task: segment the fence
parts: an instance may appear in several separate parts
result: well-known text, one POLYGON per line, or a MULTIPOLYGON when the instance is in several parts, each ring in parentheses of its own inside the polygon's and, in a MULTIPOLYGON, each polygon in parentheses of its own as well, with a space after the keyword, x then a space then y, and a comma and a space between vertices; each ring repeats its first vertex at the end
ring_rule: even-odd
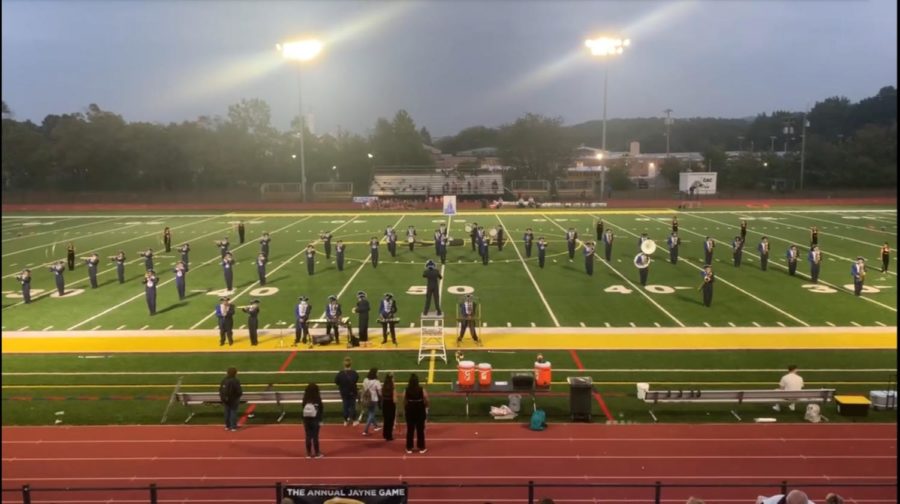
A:
MULTIPOLYGON (((453 501, 453 490, 465 492, 469 500, 477 493, 477 500, 490 503, 492 499, 525 504, 535 504, 543 497, 550 496, 557 502, 591 499, 595 501, 611 500, 660 504, 664 502, 684 502, 688 493, 716 501, 713 495, 729 489, 746 489, 746 502, 753 502, 757 495, 787 494, 790 489, 804 489, 816 501, 816 495, 832 492, 842 494, 844 498, 862 501, 897 501, 897 480, 876 483, 848 483, 833 481, 826 483, 796 482, 758 483, 754 484, 734 483, 705 484, 656 482, 652 483, 544 483, 532 481, 506 484, 413 484, 402 482, 408 489, 411 500, 424 499, 428 493, 442 501, 453 501), (599 498, 596 492, 603 492, 599 498)), ((111 502, 117 501, 109 493, 126 494, 128 503, 147 502, 153 504, 164 501, 192 502, 191 493, 194 501, 210 502, 216 495, 216 491, 227 492, 228 500, 235 500, 239 495, 244 501, 281 503, 286 485, 281 482, 265 485, 163 486, 154 484, 128 487, 33 487, 27 484, 19 488, 2 488, 3 502, 31 504, 33 500, 53 501, 61 495, 79 494, 79 499, 111 502), (85 493, 102 493, 102 497, 91 495, 88 499, 85 493), (14 500, 14 494, 21 495, 21 501, 14 500)), ((343 488, 355 485, 303 485, 304 487, 343 488)), ((366 483, 366 487, 378 484, 366 483)))

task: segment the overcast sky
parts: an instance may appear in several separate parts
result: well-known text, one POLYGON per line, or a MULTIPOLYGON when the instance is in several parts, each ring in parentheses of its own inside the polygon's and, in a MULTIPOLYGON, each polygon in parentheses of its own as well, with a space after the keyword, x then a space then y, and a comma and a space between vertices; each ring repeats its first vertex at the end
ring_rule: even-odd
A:
POLYGON ((276 42, 311 33, 325 41, 326 47, 318 59, 302 66, 303 103, 318 133, 341 128, 366 135, 379 116, 390 117, 402 107, 437 137, 474 125, 499 126, 529 112, 562 117, 568 125, 602 117, 603 71, 608 64, 608 117, 657 117, 670 107, 674 117, 744 117, 780 109, 801 110, 828 96, 843 95, 854 101, 875 94, 882 85, 897 85, 897 4, 895 0, 841 1, 701 1, 697 2, 609 1, 464 1, 436 0, 417 2, 285 1, 46 1, 2 0, 2 97, 18 119, 39 122, 47 115, 83 111, 90 102, 122 115, 129 121, 178 122, 204 115, 226 115, 228 105, 245 98, 260 98, 271 104, 274 126, 284 130, 298 111, 297 64, 283 61, 275 48, 276 42), (591 57, 583 44, 585 37, 608 33, 632 39, 624 54, 607 62, 591 57))

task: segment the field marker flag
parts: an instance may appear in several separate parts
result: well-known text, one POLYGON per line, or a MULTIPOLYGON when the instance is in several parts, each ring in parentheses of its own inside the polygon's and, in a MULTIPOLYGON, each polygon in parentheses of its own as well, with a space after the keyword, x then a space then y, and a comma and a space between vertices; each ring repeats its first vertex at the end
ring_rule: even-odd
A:
POLYGON ((456 211, 457 205, 456 195, 443 195, 443 202, 442 206, 444 215, 456 215, 456 211))

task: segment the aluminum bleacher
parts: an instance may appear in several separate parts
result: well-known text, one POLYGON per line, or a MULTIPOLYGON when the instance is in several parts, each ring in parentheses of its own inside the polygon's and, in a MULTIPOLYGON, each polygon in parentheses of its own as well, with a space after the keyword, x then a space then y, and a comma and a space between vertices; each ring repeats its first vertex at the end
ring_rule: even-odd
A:
POLYGON ((446 194, 477 196, 486 196, 503 195, 503 182, 502 175, 494 173, 484 174, 446 175, 441 173, 428 174, 376 174, 370 188, 370 194, 374 196, 391 197, 424 196, 432 196, 446 194))

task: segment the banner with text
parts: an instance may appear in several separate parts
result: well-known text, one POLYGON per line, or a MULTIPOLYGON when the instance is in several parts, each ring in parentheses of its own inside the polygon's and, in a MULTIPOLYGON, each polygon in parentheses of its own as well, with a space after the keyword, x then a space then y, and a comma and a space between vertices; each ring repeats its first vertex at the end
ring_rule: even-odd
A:
POLYGON ((283 496, 289 498, 295 504, 408 504, 408 489, 404 484, 396 486, 353 486, 333 487, 311 486, 285 486, 283 496))

